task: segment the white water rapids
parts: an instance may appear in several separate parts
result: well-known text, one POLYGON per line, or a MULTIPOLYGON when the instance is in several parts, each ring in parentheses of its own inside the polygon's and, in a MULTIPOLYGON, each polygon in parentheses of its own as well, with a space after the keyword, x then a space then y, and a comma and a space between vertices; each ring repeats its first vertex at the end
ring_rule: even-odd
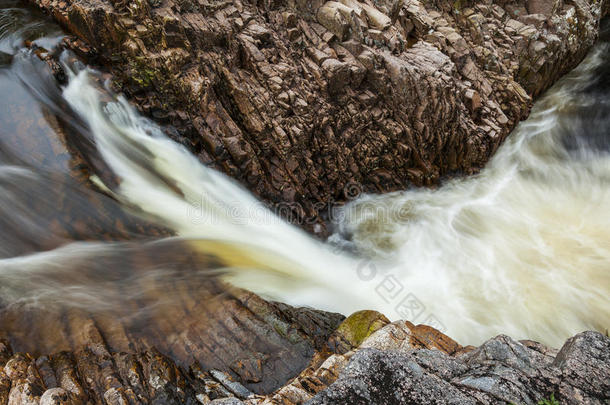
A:
MULTIPOLYGON (((173 230, 196 250, 220 256, 230 271, 222 277, 234 284, 284 302, 349 314, 360 309, 376 309, 394 320, 403 318, 436 326, 462 344, 477 344, 501 332, 518 339, 529 338, 559 347, 567 337, 588 328, 604 332, 610 325, 610 153, 577 140, 565 140, 565 134, 583 129, 570 127, 573 111, 601 110, 604 118, 610 113, 609 99, 583 92, 607 57, 607 44, 600 44, 580 66, 538 101, 529 119, 518 126, 485 169, 477 176, 449 181, 437 190, 419 189, 379 196, 363 196, 343 209, 337 232, 328 243, 322 243, 272 214, 246 190, 227 177, 201 164, 188 150, 169 139, 149 121, 139 116, 122 97, 108 98, 92 80, 93 72, 86 69, 73 74, 62 96, 89 127, 102 158, 120 179, 118 188, 97 178, 93 180, 124 204, 150 220, 173 230), (358 256, 336 246, 346 246, 358 256)), ((42 272, 51 264, 57 268, 111 249, 112 243, 77 242, 51 251, 0 260, 0 275, 5 277, 42 272)), ((592 126, 609 124, 594 117, 586 123, 592 126)), ((607 139, 608 128, 598 129, 607 139)), ((88 291, 80 289, 77 293, 87 297, 88 291)))

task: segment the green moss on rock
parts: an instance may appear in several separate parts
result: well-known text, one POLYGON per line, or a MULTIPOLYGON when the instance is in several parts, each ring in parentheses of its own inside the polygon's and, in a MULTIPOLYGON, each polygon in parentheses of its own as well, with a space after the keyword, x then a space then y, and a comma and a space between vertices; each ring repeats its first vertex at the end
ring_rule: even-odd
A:
POLYGON ((384 326, 390 323, 387 317, 376 311, 365 310, 356 312, 343 321, 339 326, 333 335, 330 340, 331 349, 339 353, 344 353, 357 347, 368 337, 384 326))

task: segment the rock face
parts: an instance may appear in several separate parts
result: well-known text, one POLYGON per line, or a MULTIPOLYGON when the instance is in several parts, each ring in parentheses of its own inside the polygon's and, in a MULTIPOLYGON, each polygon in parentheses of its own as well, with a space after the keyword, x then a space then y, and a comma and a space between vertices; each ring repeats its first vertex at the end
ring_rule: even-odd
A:
MULTIPOLYGON (((144 351, 115 351, 93 334, 82 349, 35 357, 24 353, 13 353, 7 341, 0 341, 0 405, 13 404, 163 404, 350 404, 535 404, 552 396, 562 404, 606 404, 610 397, 610 338, 595 332, 584 332, 573 337, 558 351, 531 341, 517 342, 506 336, 495 337, 477 348, 462 346, 430 327, 401 321, 390 324, 383 315, 370 311, 364 311, 353 315, 342 323, 314 356, 307 368, 285 386, 266 396, 253 394, 244 384, 244 380, 236 379, 222 370, 214 369, 205 371, 195 363, 186 369, 152 348, 144 351)), ((294 310, 306 316, 308 311, 294 310)))
POLYGON ((4 366, 5 375, 0 372, 0 405, 7 405, 2 389, 6 388, 6 395, 42 395, 44 389, 61 388, 74 394, 79 400, 103 403, 102 397, 131 398, 126 403, 189 403, 198 394, 213 396, 234 394, 245 398, 250 394, 272 392, 302 371, 309 363, 315 352, 324 351, 330 336, 344 318, 340 315, 265 301, 254 294, 240 290, 232 291, 220 286, 215 291, 207 282, 191 289, 175 281, 182 294, 175 297, 172 305, 163 304, 164 296, 152 292, 155 288, 142 286, 141 302, 146 301, 146 295, 154 294, 159 302, 149 316, 135 316, 140 312, 135 303, 128 318, 101 311, 93 313, 79 309, 47 310, 43 308, 13 307, 0 310, 0 345, 0 371, 4 366), (197 386, 214 380, 215 393, 208 392, 197 386), (16 350, 34 355, 11 354, 9 344, 16 350), (13 392, 17 385, 26 382, 30 385, 19 388, 19 394, 13 392))
POLYGON ((595 332, 584 332, 568 340, 559 353, 529 341, 517 342, 506 336, 499 336, 488 341, 475 350, 454 357, 437 350, 400 348, 389 350, 371 345, 352 356, 335 383, 314 397, 308 404, 369 404, 373 403, 396 404, 419 404, 430 403, 447 404, 535 404, 552 396, 562 404, 605 404, 610 398, 610 387, 608 381, 610 374, 610 339, 595 332))
POLYGON ((146 113, 167 126, 169 132, 203 160, 236 178, 290 219, 310 228, 328 214, 328 206, 353 197, 361 191, 379 192, 437 183, 443 175, 474 172, 486 162, 514 126, 528 114, 532 99, 582 59, 596 37, 599 19, 608 7, 602 1, 576 1, 532 0, 512 2, 432 1, 402 0, 280 1, 137 0, 37 0, 33 1, 94 48, 117 79, 116 84, 146 113))

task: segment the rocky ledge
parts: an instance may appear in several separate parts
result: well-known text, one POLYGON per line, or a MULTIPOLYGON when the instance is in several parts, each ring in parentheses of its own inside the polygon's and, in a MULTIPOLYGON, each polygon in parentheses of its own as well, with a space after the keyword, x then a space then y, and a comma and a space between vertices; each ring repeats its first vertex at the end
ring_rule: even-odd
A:
MULTIPOLYGON (((80 349, 35 357, 25 353, 13 353, 7 341, 0 341, 0 405, 119 404, 304 404, 537 404, 542 400, 552 398, 562 404, 607 404, 610 399, 610 338, 595 332, 584 332, 569 339, 559 351, 532 341, 516 341, 506 336, 495 337, 478 347, 463 347, 433 328, 404 321, 391 323, 381 314, 371 311, 357 312, 342 322, 313 356, 307 368, 281 388, 267 395, 257 395, 247 388, 245 379, 234 378, 223 369, 203 369, 197 362, 186 368, 177 364, 153 348, 143 351, 112 351, 92 322, 84 328, 85 341, 80 349)), ((284 306, 268 320, 291 311, 284 306)), ((219 347, 218 356, 223 357, 225 352, 219 347)))
MULTIPOLYGON (((532 99, 580 61, 596 37, 599 18, 608 11, 608 2, 545 0, 507 2, 433 1, 311 1, 265 2, 166 0, 107 1, 103 0, 38 0, 34 1, 95 50, 87 55, 112 70, 117 84, 142 110, 164 125, 169 133, 208 163, 235 177, 270 203, 286 203, 297 220, 314 225, 329 204, 352 198, 355 184, 363 191, 384 191, 434 183, 447 174, 475 171, 483 165, 518 121, 527 115, 532 99)), ((344 316, 268 302, 248 292, 226 293, 226 287, 181 288, 185 293, 176 304, 143 321, 71 310, 57 312, 26 308, 2 308, 0 319, 0 377, 0 405, 33 404, 301 404, 418 404, 435 403, 532 404, 553 397, 563 404, 606 404, 610 399, 610 338, 595 332, 585 332, 570 338, 560 350, 499 335, 477 348, 464 347, 431 327, 402 321, 390 323, 383 315, 368 311, 344 316)), ((86 46, 73 42, 80 53, 89 52, 86 46)))
POLYGON ((582 59, 597 36, 599 20, 608 10, 608 2, 597 0, 456 1, 434 0, 249 1, 193 0, 33 0, 39 6, 94 49, 99 61, 114 73, 115 83, 142 111, 166 126, 168 133, 191 149, 201 160, 233 176, 270 204, 280 204, 279 211, 291 219, 323 234, 328 208, 361 192, 381 192, 437 183, 443 176, 474 172, 484 165, 513 127, 528 114, 533 99, 582 59))

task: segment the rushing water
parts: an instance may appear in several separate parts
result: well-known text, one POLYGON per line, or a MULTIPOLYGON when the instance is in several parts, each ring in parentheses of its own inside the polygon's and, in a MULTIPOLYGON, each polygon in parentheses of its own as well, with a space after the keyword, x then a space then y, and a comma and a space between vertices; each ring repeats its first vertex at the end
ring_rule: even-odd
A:
POLYGON ((0 89, 11 96, 0 99, 0 212, 0 303, 4 308, 75 307, 134 316, 130 311, 154 311, 175 299, 171 281, 178 277, 196 286, 214 276, 288 303, 348 313, 361 309, 377 309, 393 319, 404 318, 437 326, 462 343, 476 344, 498 333, 539 340, 557 346, 567 337, 584 329, 604 330, 610 326, 610 118, 610 47, 603 39, 582 64, 538 101, 530 118, 519 126, 485 169, 475 177, 451 181, 436 190, 420 189, 378 196, 362 196, 341 211, 336 224, 337 233, 325 244, 277 218, 247 191, 227 177, 207 167, 132 108, 126 100, 107 89, 102 75, 62 55, 69 84, 60 90, 43 62, 22 46, 25 39, 38 39, 34 44, 51 50, 61 35, 54 26, 9 0, 0 2, 0 89), (155 282, 154 300, 143 299, 152 278, 155 282), (185 256, 190 263, 184 271, 185 256))

